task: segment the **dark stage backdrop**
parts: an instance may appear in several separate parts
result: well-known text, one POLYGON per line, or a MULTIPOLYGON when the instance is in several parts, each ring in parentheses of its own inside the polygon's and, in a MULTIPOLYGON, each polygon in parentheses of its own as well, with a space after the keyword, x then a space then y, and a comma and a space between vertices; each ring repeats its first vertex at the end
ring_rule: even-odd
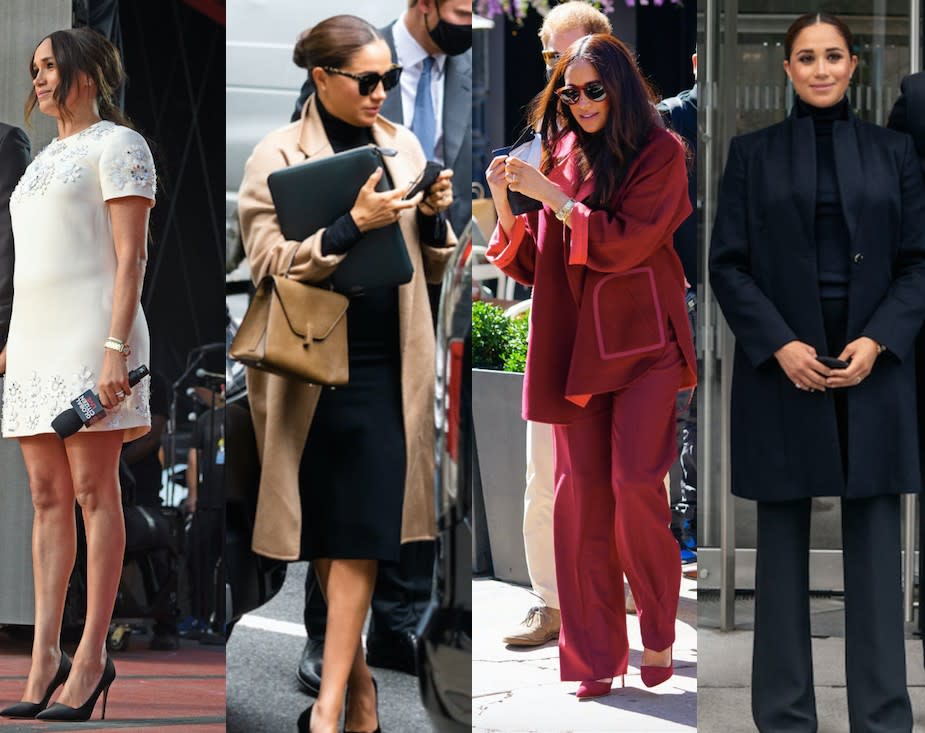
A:
MULTIPOLYGON (((224 343, 224 227, 223 216, 224 144, 224 19, 222 13, 206 13, 181 0, 142 2, 123 0, 119 6, 123 39, 123 51, 128 81, 124 103, 129 116, 151 144, 159 174, 157 203, 151 214, 152 240, 142 301, 151 333, 152 366, 172 382, 182 375, 190 350, 208 343, 224 343)), ((224 373, 224 349, 210 353, 203 367, 215 372, 224 373)), ((177 415, 182 417, 193 405, 184 402, 177 415)))
POLYGON ((697 0, 686 0, 683 4, 647 5, 636 5, 637 53, 640 66, 653 84, 656 92, 662 98, 674 96, 680 92, 691 88, 694 82, 691 59, 696 47, 696 22, 697 0))

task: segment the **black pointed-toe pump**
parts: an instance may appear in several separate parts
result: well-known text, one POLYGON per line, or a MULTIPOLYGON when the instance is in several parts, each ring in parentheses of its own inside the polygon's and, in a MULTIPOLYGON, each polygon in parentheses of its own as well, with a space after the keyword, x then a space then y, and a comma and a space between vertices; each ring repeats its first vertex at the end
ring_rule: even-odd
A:
POLYGON ((101 719, 105 719, 105 713, 109 689, 116 676, 116 672, 110 657, 107 655, 105 666, 100 680, 90 697, 82 706, 75 708, 59 703, 55 703, 34 717, 38 720, 76 721, 86 721, 90 719, 96 703, 102 693, 103 703, 101 719))
POLYGON ((71 666, 71 659, 62 652, 58 669, 53 679, 47 688, 41 701, 37 703, 27 702, 19 702, 0 711, 0 716, 4 717, 29 719, 34 718, 47 707, 51 697, 57 688, 64 684, 70 672, 71 666))

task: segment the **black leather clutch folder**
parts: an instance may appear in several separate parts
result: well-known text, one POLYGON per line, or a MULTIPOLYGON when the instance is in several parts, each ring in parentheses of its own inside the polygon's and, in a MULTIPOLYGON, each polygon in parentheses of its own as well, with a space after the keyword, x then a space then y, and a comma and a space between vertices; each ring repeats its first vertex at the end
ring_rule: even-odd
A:
MULTIPOLYGON (((272 172, 267 179, 282 233, 289 240, 302 240, 333 222, 352 208, 360 189, 377 166, 383 165, 382 155, 395 155, 394 151, 369 145, 272 172)), ((336 291, 349 295, 375 288, 390 287, 409 282, 414 273, 399 224, 395 224, 368 231, 351 249, 332 277, 332 285, 336 291)), ((377 185, 377 190, 388 190, 385 175, 377 185)))

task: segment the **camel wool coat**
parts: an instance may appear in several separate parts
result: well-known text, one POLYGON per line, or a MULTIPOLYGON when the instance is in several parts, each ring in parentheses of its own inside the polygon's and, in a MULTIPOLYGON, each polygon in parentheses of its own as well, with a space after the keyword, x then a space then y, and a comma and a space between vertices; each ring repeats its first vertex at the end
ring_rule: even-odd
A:
MULTIPOLYGON (((412 281, 399 287, 399 308, 402 398, 406 448, 406 474, 402 526, 402 542, 434 538, 435 524, 433 500, 434 454, 433 418, 435 342, 426 284, 439 282, 456 240, 448 226, 447 246, 439 248, 423 245, 419 238, 414 208, 402 213, 400 226, 414 270, 412 281)), ((301 521, 299 466, 314 411, 323 388, 254 369, 247 369, 248 393, 261 462, 261 473, 252 549, 259 554, 282 560, 298 560, 300 551, 301 521)), ((305 282, 319 282, 329 277, 346 255, 321 254, 322 229, 301 242, 283 238, 266 179, 273 171, 333 154, 313 96, 306 101, 301 120, 268 134, 256 147, 247 162, 239 194, 238 208, 244 245, 255 283, 268 274, 283 274, 291 259, 290 276, 305 282)), ((395 149, 399 154, 383 159, 394 186, 405 187, 424 169, 426 160, 417 138, 408 130, 379 116, 372 127, 372 136, 379 147, 395 149)), ((306 190, 306 203, 310 202, 312 193, 306 190)))

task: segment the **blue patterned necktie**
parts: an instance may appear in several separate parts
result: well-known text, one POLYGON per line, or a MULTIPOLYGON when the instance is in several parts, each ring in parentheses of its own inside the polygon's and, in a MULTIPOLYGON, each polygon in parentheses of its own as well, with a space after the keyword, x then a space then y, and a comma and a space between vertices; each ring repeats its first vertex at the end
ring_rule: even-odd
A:
POLYGON ((411 128, 419 140, 424 151, 425 156, 428 160, 433 158, 435 141, 435 126, 436 122, 434 113, 431 89, 432 71, 435 60, 432 56, 428 56, 423 63, 423 69, 419 79, 415 97, 413 119, 411 128))

